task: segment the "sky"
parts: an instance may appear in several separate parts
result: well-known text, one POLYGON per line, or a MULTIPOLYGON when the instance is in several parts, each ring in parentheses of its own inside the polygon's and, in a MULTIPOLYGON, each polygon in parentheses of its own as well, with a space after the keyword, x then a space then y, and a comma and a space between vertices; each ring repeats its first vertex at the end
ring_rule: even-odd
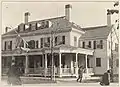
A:
MULTIPOLYGON (((107 9, 117 9, 113 6, 114 4, 114 2, 24 2, 20 1, 22 2, 2 2, 2 33, 5 33, 5 28, 6 26, 10 27, 9 26, 13 28, 17 27, 18 24, 23 23, 24 23, 24 13, 28 11, 30 14, 29 21, 32 21, 45 19, 57 17, 64 16, 65 14, 65 10, 64 8, 66 4, 70 4, 72 5, 71 14, 71 21, 72 21, 77 24, 81 26, 82 27, 86 27, 106 25, 107 23, 107 17, 106 12, 107 14, 107 9)), ((112 17, 112 23, 118 17, 117 14, 114 14, 112 17)))

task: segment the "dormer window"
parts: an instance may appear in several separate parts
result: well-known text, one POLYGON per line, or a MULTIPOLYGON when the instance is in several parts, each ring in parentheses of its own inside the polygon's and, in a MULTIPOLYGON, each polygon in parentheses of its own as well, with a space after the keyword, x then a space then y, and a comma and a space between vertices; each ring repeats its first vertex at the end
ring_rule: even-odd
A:
POLYGON ((20 32, 20 26, 18 24, 18 32, 20 32))
POLYGON ((85 42, 82 42, 82 48, 85 48, 85 42))
POLYGON ((32 24, 29 24, 29 30, 32 30, 32 24))
POLYGON ((38 30, 38 23, 35 24, 35 29, 38 30))
POLYGON ((91 41, 89 41, 88 46, 90 49, 91 47, 91 41))
POLYGON ((25 23, 23 26, 23 31, 25 31, 25 23))

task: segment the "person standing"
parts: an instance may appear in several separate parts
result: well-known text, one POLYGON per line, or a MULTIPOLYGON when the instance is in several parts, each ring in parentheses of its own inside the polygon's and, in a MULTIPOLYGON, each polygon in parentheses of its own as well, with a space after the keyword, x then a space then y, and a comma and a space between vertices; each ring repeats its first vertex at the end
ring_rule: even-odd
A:
POLYGON ((102 78, 102 82, 101 80, 100 85, 110 85, 110 70, 107 70, 107 72, 105 72, 102 78))
POLYGON ((77 83, 79 80, 80 84, 82 81, 84 69, 82 65, 81 67, 79 67, 78 71, 78 75, 79 75, 77 79, 77 83))
POLYGON ((13 60, 10 68, 9 67, 8 74, 8 84, 15 85, 21 85, 20 72, 18 67, 16 66, 14 61, 13 60))

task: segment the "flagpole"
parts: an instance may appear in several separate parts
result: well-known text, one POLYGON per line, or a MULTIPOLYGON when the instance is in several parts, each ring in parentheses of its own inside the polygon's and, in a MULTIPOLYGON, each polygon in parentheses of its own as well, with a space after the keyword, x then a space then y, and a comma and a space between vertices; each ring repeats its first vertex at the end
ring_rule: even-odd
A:
POLYGON ((21 36, 12 26, 10 26, 20 38, 29 46, 28 44, 21 36))

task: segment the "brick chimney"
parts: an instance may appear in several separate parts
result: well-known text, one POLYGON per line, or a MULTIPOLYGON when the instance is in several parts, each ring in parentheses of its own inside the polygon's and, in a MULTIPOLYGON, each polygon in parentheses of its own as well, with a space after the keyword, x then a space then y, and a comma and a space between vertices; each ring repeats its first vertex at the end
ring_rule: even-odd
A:
POLYGON ((31 13, 27 12, 23 15, 25 16, 24 22, 27 23, 28 23, 30 14, 31 13))
POLYGON ((69 22, 71 17, 71 12, 72 6, 70 4, 66 4, 68 5, 65 5, 65 17, 69 22))
POLYGON ((111 13, 109 9, 107 11, 107 25, 110 26, 111 26, 111 13))

